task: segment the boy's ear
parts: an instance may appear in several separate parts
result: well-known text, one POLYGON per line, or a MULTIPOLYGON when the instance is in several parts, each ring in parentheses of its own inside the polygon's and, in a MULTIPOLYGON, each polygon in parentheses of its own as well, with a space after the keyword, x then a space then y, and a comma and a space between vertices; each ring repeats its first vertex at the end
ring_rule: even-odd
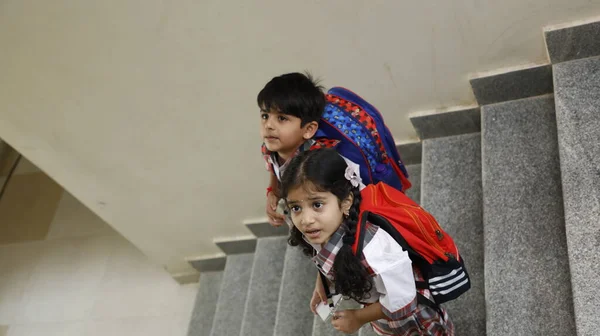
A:
POLYGON ((308 123, 302 128, 304 129, 303 138, 306 140, 313 138, 318 129, 318 122, 314 121, 308 123))

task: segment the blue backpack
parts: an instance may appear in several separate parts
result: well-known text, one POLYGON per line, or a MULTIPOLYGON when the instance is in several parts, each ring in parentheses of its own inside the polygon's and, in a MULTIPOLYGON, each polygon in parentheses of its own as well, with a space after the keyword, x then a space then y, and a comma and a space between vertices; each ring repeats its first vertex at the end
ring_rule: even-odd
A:
POLYGON ((328 143, 327 147, 333 147, 343 156, 359 165, 361 177, 365 185, 383 182, 403 192, 409 188, 411 184, 408 179, 408 174, 397 150, 395 142, 391 133, 385 124, 382 116, 376 108, 351 91, 341 87, 333 87, 326 94, 327 103, 322 117, 319 123, 319 129, 315 136, 317 143, 328 143), (325 141, 319 141, 320 137, 325 141))

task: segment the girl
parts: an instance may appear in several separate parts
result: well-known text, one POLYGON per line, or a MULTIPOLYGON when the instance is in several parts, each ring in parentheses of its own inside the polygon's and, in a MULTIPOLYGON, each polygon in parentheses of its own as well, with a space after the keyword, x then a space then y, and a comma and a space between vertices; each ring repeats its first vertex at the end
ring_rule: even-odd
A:
MULTIPOLYGON (((360 189, 362 185, 356 165, 346 161, 334 149, 318 149, 302 153, 292 160, 282 179, 282 196, 286 199, 294 226, 290 232, 289 245, 300 246, 305 254, 310 257, 327 280, 329 287, 338 293, 364 304, 362 309, 335 312, 332 321, 334 328, 345 333, 354 333, 363 325, 370 322, 375 331, 380 335, 454 335, 453 326, 443 308, 438 311, 417 302, 415 280, 422 280, 418 270, 413 268, 408 255, 388 233, 374 225, 367 223, 367 227, 362 254, 356 257, 352 251, 361 201, 360 189)), ((315 307, 323 298, 321 282, 318 277, 310 309, 315 312, 315 307)), ((430 290, 418 290, 427 298, 431 298, 430 290)))

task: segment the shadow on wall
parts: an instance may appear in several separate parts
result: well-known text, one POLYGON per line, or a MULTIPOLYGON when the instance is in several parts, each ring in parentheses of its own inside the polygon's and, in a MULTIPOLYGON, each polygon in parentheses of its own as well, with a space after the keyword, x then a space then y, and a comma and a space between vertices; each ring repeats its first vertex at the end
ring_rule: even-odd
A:
POLYGON ((4 244, 40 240, 45 239, 63 193, 63 189, 48 176, 6 143, 0 141, 0 244, 4 244))

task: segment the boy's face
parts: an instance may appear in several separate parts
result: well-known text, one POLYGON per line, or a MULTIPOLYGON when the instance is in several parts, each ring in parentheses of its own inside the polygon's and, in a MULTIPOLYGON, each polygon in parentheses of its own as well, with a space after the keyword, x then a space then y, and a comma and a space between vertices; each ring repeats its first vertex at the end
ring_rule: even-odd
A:
POLYGON ((311 122, 301 127, 301 119, 297 117, 281 113, 277 111, 273 110, 268 111, 261 109, 261 125, 260 132, 267 149, 272 152, 277 152, 280 157, 286 160, 307 140, 313 137, 318 127, 318 122, 311 122))

